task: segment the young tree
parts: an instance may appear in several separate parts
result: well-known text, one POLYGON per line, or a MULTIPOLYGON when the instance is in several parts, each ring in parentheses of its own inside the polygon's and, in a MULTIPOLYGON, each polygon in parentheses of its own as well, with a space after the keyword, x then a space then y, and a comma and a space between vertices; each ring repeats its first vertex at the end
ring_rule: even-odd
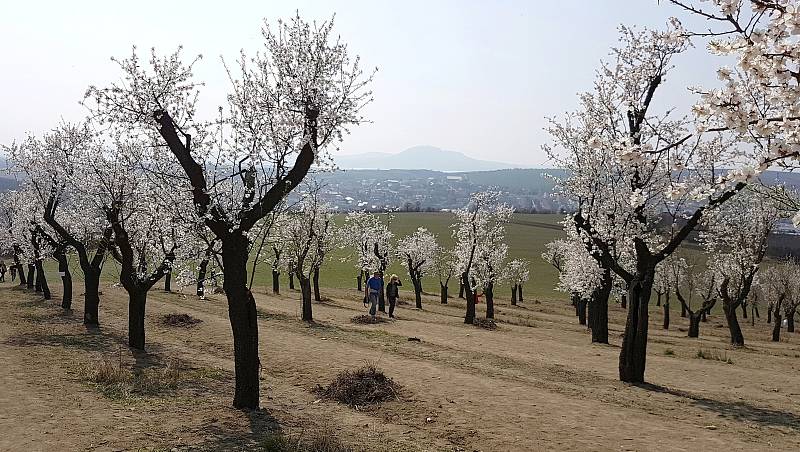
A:
POLYGON ((711 260, 710 266, 716 274, 716 278, 719 282, 717 292, 723 304, 723 308, 730 333, 732 345, 744 346, 744 338, 735 312, 748 296, 760 264, 766 255, 768 238, 780 216, 779 211, 771 200, 751 190, 746 190, 738 194, 735 198, 706 217, 707 228, 701 236, 711 260))
POLYGON ((454 250, 443 250, 440 245, 437 253, 434 268, 440 284, 440 299, 442 304, 447 304, 448 300, 448 289, 450 280, 456 275, 458 262, 457 256, 454 250))
POLYGON ((794 263, 790 261, 782 261, 764 270, 758 277, 757 290, 763 291, 765 297, 771 300, 769 309, 773 312, 774 322, 772 334, 772 341, 779 342, 782 325, 782 314, 787 312, 787 305, 791 305, 788 311, 794 313, 797 307, 798 299, 800 296, 800 283, 797 278, 798 272, 798 266, 794 263))
POLYGON ((529 264, 527 261, 520 259, 514 259, 507 264, 505 268, 505 278, 511 285, 512 296, 511 301, 511 305, 516 306, 518 301, 522 302, 522 288, 529 278, 529 264))
MULTIPOLYGON (((112 231, 103 214, 89 197, 86 188, 98 183, 95 175, 88 170, 86 165, 97 153, 98 144, 95 133, 87 123, 72 124, 64 123, 40 138, 31 136, 19 145, 13 145, 8 149, 14 168, 25 173, 40 203, 44 206, 43 220, 53 230, 53 239, 75 249, 84 278, 84 324, 92 327, 99 326, 99 289, 100 277, 111 237, 112 231)), ((69 273, 66 260, 61 256, 59 271, 66 277, 69 273)))
POLYGON ((364 122, 360 112, 372 94, 366 89, 373 76, 362 72, 358 58, 351 59, 346 44, 333 35, 333 21, 311 25, 297 16, 274 27, 266 25, 262 31, 266 50, 250 58, 242 56, 238 63, 237 75, 229 71, 232 88, 214 131, 196 120, 195 103, 199 86, 192 78, 192 65, 183 62, 179 51, 164 57, 153 55, 149 65, 142 64, 136 54, 118 62, 125 81, 105 88, 89 87, 86 103, 102 121, 129 125, 158 146, 165 145, 180 165, 191 186, 190 196, 197 214, 220 241, 225 291, 234 341, 236 387, 233 404, 237 408, 257 408, 259 404, 259 378, 258 329, 255 300, 248 286, 248 261, 251 245, 249 234, 259 221, 272 212, 305 177, 314 163, 325 164, 328 158, 328 148, 345 134, 349 127, 364 122))
MULTIPOLYGON (((393 234, 389 229, 388 225, 384 223, 378 215, 362 211, 347 213, 344 224, 339 233, 339 241, 342 245, 349 244, 353 246, 349 259, 355 260, 360 275, 365 282, 374 271, 384 272, 390 263, 389 259, 393 234)), ((385 306, 381 308, 381 299, 385 303, 384 295, 380 293, 378 309, 385 312, 385 306)))
POLYGON ((419 227, 415 232, 399 240, 396 247, 396 251, 399 258, 405 261, 408 273, 412 283, 415 295, 416 308, 422 309, 422 278, 430 269, 435 268, 437 256, 440 249, 435 236, 423 227, 419 227))
POLYGON ((320 201, 318 189, 314 188, 304 195, 296 210, 291 210, 286 214, 281 233, 286 251, 293 263, 293 270, 299 281, 302 295, 302 321, 313 322, 311 280, 323 262, 325 254, 331 245, 332 229, 332 210, 330 206, 320 201))
MULTIPOLYGON (((514 209, 500 201, 500 193, 493 191, 485 191, 472 194, 468 205, 455 211, 456 222, 453 226, 453 236, 456 242, 455 249, 458 259, 458 268, 461 273, 460 279, 465 288, 466 302, 465 323, 470 324, 474 323, 475 315, 475 291, 479 288, 477 276, 481 276, 483 281, 493 281, 497 270, 488 266, 497 265, 499 254, 493 254, 491 247, 502 243, 505 231, 505 224, 509 221, 514 209)), ((504 250, 501 258, 505 257, 504 250)))
MULTIPOLYGON (((604 64, 598 74, 594 92, 581 95, 581 109, 554 126, 555 151, 567 151, 563 166, 570 171, 561 192, 572 193, 579 206, 573 218, 582 238, 590 241, 602 261, 626 282, 629 306, 619 365, 619 374, 622 381, 637 383, 644 381, 649 320, 649 304, 657 265, 673 253, 698 225, 706 214, 724 204, 769 166, 770 153, 759 147, 734 145, 741 137, 724 124, 710 126, 705 119, 699 120, 698 128, 690 118, 675 118, 671 108, 661 115, 654 114, 654 100, 671 68, 673 58, 687 48, 686 33, 674 19, 673 29, 667 32, 622 30, 622 46, 614 51, 616 64, 604 64), (625 265, 615 256, 614 249, 622 246, 628 250, 632 258, 631 265, 625 265), (620 231, 624 231, 625 242, 619 243, 620 231), (667 227, 659 228, 665 218, 667 227)), ((702 108, 695 108, 695 113, 700 116, 702 108)))

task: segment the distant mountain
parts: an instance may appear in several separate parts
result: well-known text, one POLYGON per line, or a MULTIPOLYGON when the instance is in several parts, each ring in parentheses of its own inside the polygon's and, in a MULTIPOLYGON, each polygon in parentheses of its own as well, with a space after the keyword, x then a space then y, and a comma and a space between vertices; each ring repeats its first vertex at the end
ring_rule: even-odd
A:
POLYGON ((374 152, 352 155, 338 155, 333 159, 341 169, 382 169, 429 170, 450 172, 485 171, 516 168, 521 166, 498 162, 481 160, 469 157, 460 152, 444 150, 433 146, 416 146, 395 154, 374 152))

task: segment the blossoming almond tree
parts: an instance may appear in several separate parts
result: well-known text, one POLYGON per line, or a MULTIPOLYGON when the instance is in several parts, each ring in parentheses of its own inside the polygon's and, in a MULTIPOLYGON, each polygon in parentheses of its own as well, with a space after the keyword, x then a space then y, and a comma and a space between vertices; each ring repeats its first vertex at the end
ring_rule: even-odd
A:
POLYGON ((522 290, 523 286, 529 279, 529 264, 526 260, 518 259, 514 259, 507 264, 504 270, 504 279, 510 282, 512 292, 511 305, 517 305, 517 301, 522 302, 523 298, 522 290))
POLYGON ((457 269, 458 262, 457 255, 453 249, 446 250, 439 246, 435 263, 434 270, 440 283, 440 300, 442 304, 447 304, 448 300, 448 289, 450 280, 457 274, 458 268, 457 269))
POLYGON ((562 193, 570 193, 579 206, 573 218, 582 238, 589 241, 599 259, 624 280, 627 286, 629 306, 619 363, 619 379, 628 382, 644 382, 649 312, 648 307, 657 265, 674 252, 708 213, 726 202, 746 186, 755 175, 748 169, 767 158, 750 147, 735 146, 736 135, 706 127, 696 128, 691 118, 673 118, 672 108, 658 115, 653 111, 654 100, 672 66, 672 59, 687 47, 686 33, 677 21, 672 21, 673 29, 665 32, 621 28, 621 46, 613 51, 615 63, 602 65, 593 92, 581 95, 581 109, 556 123, 554 136, 555 147, 549 150, 570 174, 562 183, 562 193), (621 245, 628 249, 633 265, 624 265, 613 249, 621 245), (665 216, 670 220, 666 229, 657 228, 665 216), (626 239, 621 244, 620 233, 626 239))
POLYGON ((768 238, 781 216, 779 210, 770 199, 750 190, 745 190, 723 206, 707 216, 706 221, 707 227, 701 236, 710 258, 710 266, 713 270, 718 281, 717 292, 722 302, 732 345, 744 346, 744 337, 735 312, 748 296, 760 264, 766 255, 768 238))
MULTIPOLYGON (((365 280, 369 278, 374 271, 384 272, 390 263, 391 241, 394 235, 379 215, 361 211, 347 213, 343 226, 339 231, 339 244, 352 246, 349 258, 356 260, 356 266, 365 280)), ((380 304, 384 298, 380 294, 379 299, 379 309, 383 311, 380 304)))
POLYGON ((494 262, 491 248, 502 243, 505 231, 505 226, 513 213, 513 208, 500 201, 500 193, 495 191, 474 192, 470 197, 469 203, 465 207, 455 211, 456 223, 452 226, 453 234, 456 244, 454 249, 457 255, 461 282, 465 290, 466 306, 465 323, 470 324, 474 323, 475 317, 475 294, 477 289, 483 285, 483 281, 478 281, 477 277, 482 276, 487 281, 497 276, 489 273, 489 268, 484 264, 494 262), (483 259, 483 272, 479 273, 478 265, 483 259))
POLYGON ((146 65, 135 54, 118 62, 125 82, 104 87, 90 87, 85 102, 102 121, 127 124, 158 146, 165 146, 180 165, 191 187, 190 194, 196 212, 220 241, 225 290, 234 340, 236 386, 233 405, 238 408, 256 408, 259 404, 259 376, 258 331, 255 301, 248 287, 247 265, 251 244, 248 233, 283 200, 286 195, 300 184, 314 163, 325 164, 328 160, 328 149, 347 132, 349 127, 362 123, 361 109, 372 99, 368 88, 373 74, 363 72, 358 58, 352 59, 345 43, 334 35, 332 21, 311 25, 297 16, 287 21, 279 21, 276 27, 265 25, 263 29, 264 51, 250 58, 242 55, 235 70, 229 70, 232 88, 214 129, 197 120, 195 106, 199 85, 192 77, 192 63, 185 64, 179 51, 164 57, 155 54, 146 65))
POLYGON ((285 251, 293 263, 293 271, 299 281, 302 297, 302 321, 313 322, 312 301, 312 288, 311 284, 313 276, 317 274, 325 256, 332 246, 333 228, 333 219, 331 207, 319 199, 319 187, 314 187, 308 192, 303 194, 303 198, 295 208, 286 213, 281 229, 275 234, 283 238, 285 251))
POLYGON ((424 227, 419 227, 416 231, 409 235, 400 239, 397 244, 396 249, 398 256, 405 261, 408 273, 412 283, 415 295, 416 309, 422 309, 422 278, 430 269, 435 268, 437 256, 440 249, 435 236, 424 227))
POLYGON ((99 283, 112 233, 112 229, 101 212, 83 189, 98 182, 84 166, 94 155, 98 145, 95 134, 87 123, 70 124, 64 123, 40 137, 29 137, 23 142, 8 148, 14 169, 25 173, 35 196, 44 207, 43 220, 53 231, 52 238, 63 245, 55 247, 62 250, 55 255, 59 262, 59 272, 64 274, 64 285, 72 285, 63 243, 75 250, 84 276, 84 325, 99 326, 99 283))

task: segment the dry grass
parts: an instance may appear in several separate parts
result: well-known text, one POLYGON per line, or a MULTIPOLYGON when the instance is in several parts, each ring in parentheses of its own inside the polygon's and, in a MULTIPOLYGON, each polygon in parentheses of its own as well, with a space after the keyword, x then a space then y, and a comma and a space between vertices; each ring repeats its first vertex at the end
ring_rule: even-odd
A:
POLYGON ((162 323, 168 326, 181 327, 191 327, 203 322, 202 320, 192 317, 188 314, 172 314, 167 314, 162 316, 162 323))
POLYGON ((260 450, 272 452, 354 452, 368 449, 352 447, 344 443, 336 436, 336 432, 331 428, 324 428, 313 431, 304 431, 295 436, 289 436, 278 433, 269 434, 260 444, 260 450))
POLYGON ((124 399, 138 396, 142 397, 163 395, 176 389, 181 379, 181 371, 179 365, 173 361, 168 362, 166 366, 159 368, 150 368, 144 369, 138 368, 130 369, 121 362, 105 358, 99 362, 83 367, 81 374, 84 379, 94 385, 106 396, 113 399, 124 399))
POLYGON ((491 319, 481 318, 475 317, 473 320, 473 324, 477 327, 489 330, 495 330, 498 328, 496 322, 491 319))
POLYGON ((729 357, 728 357, 726 352, 722 354, 700 348, 696 354, 695 358, 699 359, 710 360, 714 360, 722 362, 729 364, 733 364, 733 360, 729 357))
POLYGON ((400 385, 387 376, 373 365, 369 364, 355 370, 342 371, 327 387, 317 386, 314 392, 324 398, 334 400, 352 407, 372 405, 391 400, 399 400, 398 393, 401 389, 400 385))
POLYGON ((389 321, 385 318, 377 316, 373 319, 370 315, 364 314, 365 315, 360 315, 353 317, 350 321, 355 324, 372 324, 385 323, 389 321))

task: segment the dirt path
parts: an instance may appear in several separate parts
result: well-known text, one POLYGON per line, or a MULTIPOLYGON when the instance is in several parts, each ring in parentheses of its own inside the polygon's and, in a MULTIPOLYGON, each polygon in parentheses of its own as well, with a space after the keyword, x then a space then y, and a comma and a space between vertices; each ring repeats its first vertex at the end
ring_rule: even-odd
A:
POLYGON ((355 325, 348 320, 364 311, 352 291, 327 291, 334 300, 313 305, 316 324, 309 326, 299 320, 297 293, 275 297, 258 293, 262 366, 262 411, 248 415, 227 408, 231 397, 232 345, 224 300, 202 301, 176 294, 153 293, 148 303, 148 355, 132 356, 124 346, 127 308, 123 290, 106 287, 101 311, 102 333, 89 336, 76 318, 60 316, 58 308, 30 294, 3 286, 0 290, 0 369, 0 430, 0 450, 77 449, 124 450, 150 446, 223 450, 251 447, 276 428, 291 436, 321 428, 367 450, 719 450, 797 450, 800 446, 800 335, 786 335, 787 341, 776 344, 754 340, 769 338, 767 324, 744 327, 749 347, 729 351, 719 317, 702 326, 700 340, 685 338, 684 322, 675 312, 672 331, 661 331, 654 313, 647 377, 652 384, 640 387, 621 384, 615 377, 623 310, 612 308, 611 346, 590 345, 587 331, 577 324, 568 307, 551 302, 526 301, 522 307, 498 306, 499 330, 490 332, 462 324, 462 305, 457 299, 445 306, 428 297, 423 312, 401 305, 398 321, 376 325, 355 325), (178 358, 195 378, 168 395, 121 401, 106 398, 81 379, 80 366, 107 357, 157 367, 178 358), (331 380, 338 371, 362 365, 371 361, 406 388, 403 399, 360 412, 331 402, 318 401, 310 390, 331 380), (160 316, 169 313, 186 313, 204 321, 193 328, 177 329, 159 324, 160 316), (696 359, 699 348, 717 359, 696 359))

